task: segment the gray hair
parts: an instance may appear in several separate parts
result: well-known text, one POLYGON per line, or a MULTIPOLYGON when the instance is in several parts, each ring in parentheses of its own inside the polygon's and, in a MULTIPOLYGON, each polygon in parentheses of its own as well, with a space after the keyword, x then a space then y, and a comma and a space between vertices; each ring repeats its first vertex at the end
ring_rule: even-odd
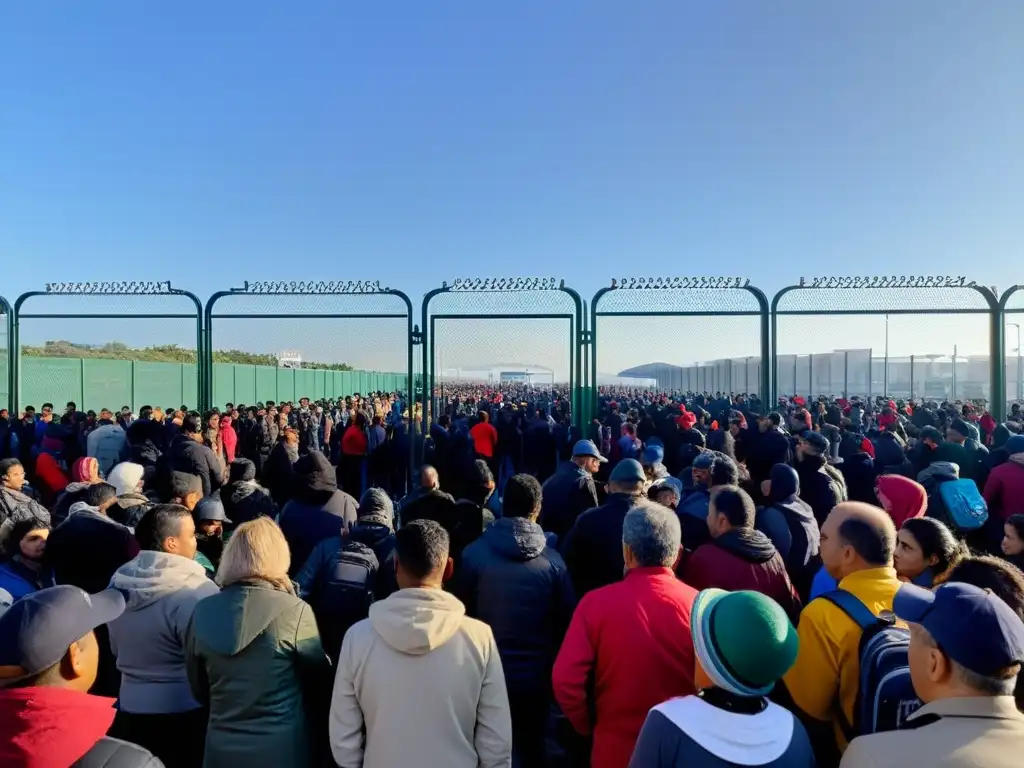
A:
MULTIPOLYGON (((1020 666, 1016 665, 1000 671, 993 675, 984 675, 968 669, 947 656, 954 674, 962 684, 981 695, 990 697, 1003 696, 1013 696, 1015 689, 1020 666)), ((928 631, 921 625, 913 627, 912 632, 916 630, 924 643, 930 647, 941 649, 928 631)))
POLYGON ((674 512, 659 504, 641 499, 626 515, 623 525, 623 542, 631 551, 642 567, 672 566, 678 557, 681 540, 681 530, 678 518, 674 512))

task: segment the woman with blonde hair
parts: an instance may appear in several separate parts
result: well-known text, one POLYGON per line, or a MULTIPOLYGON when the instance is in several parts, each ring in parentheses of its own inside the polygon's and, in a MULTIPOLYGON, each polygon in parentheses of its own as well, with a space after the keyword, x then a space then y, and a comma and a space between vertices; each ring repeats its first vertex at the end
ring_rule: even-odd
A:
POLYGON ((186 661, 190 686, 197 701, 210 708, 210 716, 205 748, 204 767, 240 764, 250 768, 304 767, 316 765, 320 757, 316 751, 326 744, 326 714, 329 710, 331 681, 330 664, 322 648, 312 609, 297 597, 289 576, 290 552, 283 535, 275 522, 265 517, 240 524, 224 548, 216 579, 223 591, 198 603, 186 636, 186 661))

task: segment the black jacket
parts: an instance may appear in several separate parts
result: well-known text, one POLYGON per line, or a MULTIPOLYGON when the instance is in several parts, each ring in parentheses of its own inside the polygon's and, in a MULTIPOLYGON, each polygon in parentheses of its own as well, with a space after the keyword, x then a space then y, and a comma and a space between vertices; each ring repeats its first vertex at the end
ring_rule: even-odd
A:
POLYGON ((232 522, 226 528, 232 530, 241 524, 262 517, 274 517, 278 514, 279 508, 267 489, 261 486, 253 480, 247 480, 228 483, 220 490, 220 498, 227 516, 232 522))
POLYGON ((502 518, 484 532, 483 536, 463 551, 461 570, 453 591, 466 606, 467 615, 482 620, 491 627, 497 644, 508 689, 514 693, 546 693, 549 688, 552 667, 570 621, 575 605, 574 593, 567 566, 559 553, 547 545, 544 533, 539 525, 524 518, 502 518))
POLYGON ((847 489, 848 500, 877 505, 877 499, 875 495, 875 482, 879 473, 876 469, 875 460, 868 454, 860 450, 844 458, 844 462, 838 466, 843 476, 847 489))
POLYGON ((89 510, 81 510, 74 512, 50 533, 44 555, 44 563, 53 568, 56 584, 71 584, 93 594, 106 589, 115 571, 138 554, 139 546, 131 530, 106 516, 89 510))
POLYGON ((772 467, 778 464, 792 464, 791 445, 788 435, 777 429, 770 429, 762 433, 751 433, 752 439, 747 446, 747 465, 752 478, 757 484, 770 477, 772 467))
POLYGON ((555 534, 561 542, 580 515, 587 510, 596 507, 599 501, 593 477, 574 463, 570 461, 562 464, 554 474, 543 483, 542 506, 539 522, 544 530, 555 534))
POLYGON ((102 737, 85 755, 73 764, 70 768, 164 768, 163 762, 147 750, 135 744, 110 737, 102 737))
POLYGON ((437 522, 447 531, 450 537, 454 536, 458 528, 458 521, 456 511, 456 502, 451 495, 438 489, 429 489, 415 494, 400 506, 400 521, 403 526, 415 520, 425 519, 437 522))
POLYGON ((582 513, 568 533, 559 548, 569 570, 577 597, 581 598, 589 591, 620 581, 623 577, 625 567, 622 551, 622 538, 623 522, 626 515, 643 497, 620 493, 612 493, 604 504, 582 513))
POLYGON ((199 477, 202 483, 204 497, 208 496, 214 491, 220 488, 223 481, 221 464, 212 450, 204 445, 188 438, 182 437, 174 442, 169 450, 169 470, 182 472, 199 477))
POLYGON ((294 473, 294 465, 298 458, 298 449, 288 445, 283 438, 274 445, 262 467, 262 483, 270 492, 275 502, 279 505, 283 505, 289 500, 292 488, 292 477, 294 473))
POLYGON ((824 458, 809 456, 805 459, 796 462, 795 468, 799 477, 801 499, 810 505, 819 524, 823 524, 833 507, 845 500, 845 486, 826 471, 824 458))

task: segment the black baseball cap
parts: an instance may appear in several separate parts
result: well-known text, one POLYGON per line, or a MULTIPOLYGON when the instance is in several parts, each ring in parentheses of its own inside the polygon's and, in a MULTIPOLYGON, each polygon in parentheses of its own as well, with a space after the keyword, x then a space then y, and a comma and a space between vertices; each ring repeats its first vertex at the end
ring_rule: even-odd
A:
POLYGON ((125 599, 119 591, 110 589, 91 595, 76 586, 60 585, 31 593, 15 602, 0 618, 0 680, 9 682, 34 676, 48 669, 61 660, 71 644, 79 640, 95 628, 119 617, 125 609, 125 599))

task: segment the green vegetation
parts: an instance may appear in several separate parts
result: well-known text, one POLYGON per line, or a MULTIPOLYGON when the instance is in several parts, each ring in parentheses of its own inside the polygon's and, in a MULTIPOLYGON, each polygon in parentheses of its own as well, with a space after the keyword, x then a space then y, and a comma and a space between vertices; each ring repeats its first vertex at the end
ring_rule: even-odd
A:
MULTIPOLYGON (((42 357, 130 360, 151 362, 196 363, 196 351, 175 345, 158 345, 141 348, 134 348, 119 342, 111 342, 101 345, 90 345, 78 344, 63 340, 47 341, 41 346, 22 345, 23 356, 42 357)), ((214 362, 278 367, 276 355, 253 353, 237 350, 213 350, 214 362)), ((352 371, 353 367, 344 363, 331 363, 303 362, 301 367, 305 369, 352 371)))

